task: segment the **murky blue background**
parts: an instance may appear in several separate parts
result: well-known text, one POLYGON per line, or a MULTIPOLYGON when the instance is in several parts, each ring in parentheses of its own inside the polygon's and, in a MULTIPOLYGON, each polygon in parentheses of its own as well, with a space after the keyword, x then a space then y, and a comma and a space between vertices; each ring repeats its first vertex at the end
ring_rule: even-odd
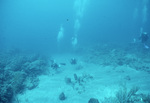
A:
POLYGON ((113 42, 118 43, 127 43, 132 42, 133 38, 138 38, 142 29, 150 34, 150 2, 147 0, 0 0, 0 43, 1 49, 7 49, 16 48, 33 51, 40 51, 55 52, 59 50, 62 51, 69 51, 75 46, 84 45, 113 42), (72 39, 74 36, 77 40, 77 44, 76 42, 74 46, 72 43, 72 39), (63 35, 59 39, 58 35, 59 33, 63 35), (60 31, 62 27, 63 31, 60 31))

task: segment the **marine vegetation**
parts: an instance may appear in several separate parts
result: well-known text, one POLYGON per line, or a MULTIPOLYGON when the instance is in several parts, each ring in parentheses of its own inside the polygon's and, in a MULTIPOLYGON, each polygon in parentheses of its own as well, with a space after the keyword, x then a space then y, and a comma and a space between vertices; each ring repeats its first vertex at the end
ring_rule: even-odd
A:
POLYGON ((39 75, 46 74, 48 65, 48 59, 43 56, 36 54, 20 54, 22 53, 16 54, 15 52, 15 54, 11 52, 12 53, 8 52, 10 53, 0 53, 0 103, 11 103, 11 101, 15 99, 17 102, 17 97, 16 95, 24 92, 24 90, 29 89, 29 90, 33 89, 37 87, 39 82, 38 77, 39 75))

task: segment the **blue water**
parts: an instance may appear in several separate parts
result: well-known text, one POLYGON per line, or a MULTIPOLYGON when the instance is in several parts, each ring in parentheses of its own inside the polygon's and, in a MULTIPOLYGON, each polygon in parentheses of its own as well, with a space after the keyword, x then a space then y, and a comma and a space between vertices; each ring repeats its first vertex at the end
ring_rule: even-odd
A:
POLYGON ((150 103, 149 87, 150 83, 149 76, 150 78, 150 36, 150 0, 0 0, 0 103, 51 103, 58 103, 63 100, 67 103, 100 103, 97 101, 105 98, 104 102, 118 99, 118 103, 125 102, 137 102, 150 103), (118 85, 125 86, 121 83, 126 83, 128 87, 125 87, 121 90, 118 85), (149 38, 142 38, 142 34, 147 33, 149 38), (133 86, 139 86, 141 91, 136 94, 138 87, 130 88, 133 86), (140 34, 142 39, 139 40, 140 34), (108 96, 112 98, 107 99, 108 96))
POLYGON ((138 38, 140 34, 140 29, 143 28, 143 31, 150 33, 150 2, 147 0, 1 0, 0 3, 0 43, 1 49, 6 49, 17 48, 26 50, 37 51, 44 51, 55 52, 59 50, 64 51, 68 51, 72 49, 72 45, 71 41, 73 37, 77 37, 77 43, 74 45, 83 45, 103 43, 111 42, 122 43, 127 43, 132 42, 133 38, 138 38), (61 26, 64 28, 63 36, 59 42, 57 39, 61 26), (75 21, 78 20, 79 26, 75 28, 75 21))

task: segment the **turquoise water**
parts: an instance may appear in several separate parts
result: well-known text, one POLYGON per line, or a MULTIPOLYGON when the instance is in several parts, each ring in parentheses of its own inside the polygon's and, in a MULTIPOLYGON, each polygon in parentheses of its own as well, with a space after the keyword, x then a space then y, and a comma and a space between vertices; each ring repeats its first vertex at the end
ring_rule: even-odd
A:
POLYGON ((150 103, 150 94, 149 96, 150 76, 150 41, 149 37, 150 31, 150 0, 0 0, 0 103, 77 103, 150 103))
POLYGON ((50 0, 52 1, 46 0, 14 0, 0 0, 0 27, 1 45, 4 49, 7 48, 18 48, 38 51, 51 51, 55 52, 60 48, 64 51, 72 49, 72 38, 76 37, 78 42, 77 43, 78 45, 87 44, 93 44, 107 42, 125 43, 132 42, 134 38, 138 38, 140 34, 142 28, 143 32, 149 32, 150 21, 149 18, 149 6, 150 2, 147 0, 131 0, 133 1, 125 0, 103 0, 99 1, 93 0, 95 1, 87 0, 72 0, 74 1, 66 0, 50 0), (61 27, 64 29, 63 36, 58 43, 58 35, 61 27))

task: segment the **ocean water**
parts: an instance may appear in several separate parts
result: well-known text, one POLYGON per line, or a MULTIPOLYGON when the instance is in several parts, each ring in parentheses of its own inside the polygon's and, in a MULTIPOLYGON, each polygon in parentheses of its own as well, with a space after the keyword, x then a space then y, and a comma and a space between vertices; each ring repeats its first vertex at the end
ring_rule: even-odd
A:
POLYGON ((16 1, 6 0, 4 1, 2 0, 0 4, 0 24, 1 44, 3 48, 11 48, 32 49, 43 50, 43 51, 47 50, 55 52, 59 48, 68 51, 72 46, 72 38, 77 36, 78 45, 87 44, 92 44, 104 42, 113 42, 122 43, 120 42, 128 43, 133 41, 133 38, 138 38, 140 34, 141 28, 142 28, 144 32, 149 32, 150 23, 149 16, 149 0, 131 0, 133 1, 125 0, 121 1, 119 0, 109 1, 111 0, 101 1, 93 1, 89 0, 73 1, 68 0, 64 1, 58 0, 52 1, 46 0, 42 1, 40 0, 34 1, 24 0, 16 1), (58 42, 57 38, 61 27, 64 28, 63 35, 58 42))
POLYGON ((0 103, 62 103, 60 102, 69 103, 128 103, 146 103, 150 103, 150 96, 148 95, 150 92, 150 52, 149 48, 150 44, 149 40, 150 30, 150 0, 0 0, 0 95, 0 103), (146 41, 142 36, 143 32, 147 34, 146 41))

